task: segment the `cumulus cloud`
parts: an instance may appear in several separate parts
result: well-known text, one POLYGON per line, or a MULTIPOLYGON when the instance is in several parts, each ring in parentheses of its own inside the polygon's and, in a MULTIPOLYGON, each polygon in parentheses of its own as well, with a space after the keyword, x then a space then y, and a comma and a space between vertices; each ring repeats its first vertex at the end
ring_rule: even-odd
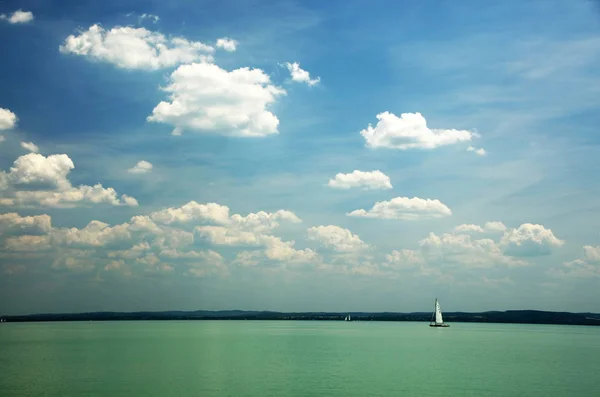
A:
POLYGON ((433 261, 429 263, 424 254, 419 250, 402 249, 400 250, 393 250, 391 254, 386 255, 385 262, 383 262, 382 267, 392 272, 411 273, 415 275, 429 277, 435 277, 439 278, 444 277, 439 261, 433 261))
POLYGON ((437 199, 424 199, 416 197, 411 198, 405 197, 399 197, 386 201, 376 202, 370 210, 358 209, 347 214, 348 216, 374 218, 387 219, 409 220, 438 218, 452 215, 451 211, 447 206, 437 199))
POLYGON ((76 35, 69 35, 60 47, 60 52, 67 54, 73 54, 95 60, 110 63, 120 68, 129 69, 140 69, 155 70, 175 66, 180 64, 201 61, 211 61, 214 48, 201 42, 189 41, 180 37, 167 37, 160 33, 150 31, 144 28, 122 27, 118 26, 106 31, 101 25, 95 24, 86 31, 81 31, 76 35))
POLYGON ((583 257, 568 262, 564 262, 562 268, 554 268, 549 271, 550 275, 557 277, 564 277, 583 278, 588 279, 594 277, 600 277, 600 246, 593 246, 587 245, 583 247, 583 257))
POLYGON ((544 255, 551 253, 553 248, 562 246, 565 242, 555 237, 551 229, 547 229, 543 225, 527 223, 519 226, 518 228, 507 230, 501 240, 501 244, 507 254, 514 256, 521 256, 544 255))
POLYGON ((307 71, 301 68, 299 63, 295 62, 291 63, 287 61, 284 65, 290 73, 291 77, 294 82, 305 83, 310 86, 317 85, 320 81, 320 77, 313 79, 310 78, 310 73, 307 71))
POLYGON ((472 236, 463 234, 461 235, 447 233, 440 236, 430 232, 429 236, 419 242, 423 255, 427 258, 428 262, 443 262, 456 264, 472 268, 484 268, 491 267, 495 265, 516 266, 523 266, 528 264, 525 262, 505 255, 502 249, 494 240, 486 238, 482 239, 473 239, 472 236))
POLYGON ((252 267, 256 266, 260 264, 260 259, 262 255, 261 251, 256 250, 254 251, 243 251, 237 254, 235 259, 231 264, 243 267, 252 267))
POLYGON ((21 142, 20 145, 22 148, 30 152, 34 153, 38 153, 39 151, 39 149, 37 145, 36 145, 32 142, 21 142))
POLYGON ((271 238, 266 241, 266 247, 264 251, 264 254, 268 259, 279 262, 284 262, 289 265, 300 264, 305 264, 319 260, 319 255, 314 251, 310 249, 294 249, 295 241, 283 241, 278 238, 271 238))
MULTIPOLYGON (((272 231, 277 228, 282 221, 296 223, 302 222, 294 213, 286 210, 279 210, 271 213, 263 211, 246 215, 235 214, 231 215, 228 207, 215 203, 199 204, 192 201, 178 208, 168 208, 154 213, 149 216, 159 224, 172 225, 201 225, 194 227, 194 237, 216 246, 246 246, 261 247, 265 250, 260 253, 261 260, 282 261, 289 263, 302 263, 318 256, 310 249, 299 250, 294 248, 295 241, 283 241, 278 237, 271 235, 272 231)), ((247 257, 242 257, 237 263, 247 263, 247 257)), ((259 260, 255 255, 252 260, 259 260)))
POLYGON ((225 37, 223 38, 219 38, 216 42, 216 47, 217 47, 229 52, 233 52, 237 50, 236 49, 238 42, 235 40, 225 37))
POLYGON ((505 225, 501 222, 499 221, 490 221, 485 223, 484 228, 486 231, 495 232, 503 232, 507 229, 505 225))
POLYGON ((140 174, 144 173, 148 173, 153 169, 153 165, 149 162, 144 160, 141 160, 133 167, 129 169, 128 170, 129 173, 140 174))
POLYGON ((341 189, 360 188, 367 190, 388 189, 392 189, 393 187, 389 177, 380 171, 378 170, 366 172, 355 170, 351 173, 346 174, 340 173, 336 174, 335 178, 329 179, 328 186, 341 189))
POLYGON ((0 14, 0 20, 6 20, 12 24, 19 24, 31 22, 35 18, 32 12, 20 10, 14 11, 9 17, 5 14, 0 14))
POLYGON ((468 146, 466 150, 469 152, 473 152, 477 155, 481 156, 485 156, 487 153, 485 149, 481 148, 476 148, 472 146, 468 146))
POLYGON ((177 223, 200 222, 210 222, 220 224, 229 222, 229 207, 214 203, 200 204, 194 201, 191 201, 180 207, 172 207, 157 211, 151 214, 150 217, 153 221, 169 225, 177 223))
POLYGON ((475 232, 482 233, 485 231, 484 230, 481 226, 473 224, 464 224, 456 226, 454 230, 457 232, 475 232))
POLYGON ((350 230, 333 225, 321 226, 312 227, 308 229, 308 240, 317 241, 326 248, 330 248, 338 252, 353 252, 368 248, 368 245, 362 241, 358 235, 353 234, 350 230))
POLYGON ((428 128, 425 118, 419 113, 404 113, 399 117, 387 111, 377 115, 378 123, 374 128, 369 124, 368 128, 360 132, 366 142, 366 146, 370 148, 387 148, 404 150, 411 149, 431 149, 446 145, 454 144, 465 141, 470 141, 475 134, 469 131, 452 129, 432 129, 428 128))
POLYGON ((53 207, 72 207, 79 204, 100 204, 138 206, 136 198, 125 195, 118 198, 116 191, 112 188, 104 188, 100 183, 93 186, 81 185, 73 188, 67 176, 74 167, 72 160, 65 154, 58 154, 46 156, 36 153, 30 153, 16 159, 8 173, 0 171, 0 190, 2 194, 0 205, 9 206, 18 206, 39 205, 53 207))
POLYGON ((600 262, 600 246, 590 246, 588 245, 583 247, 584 251, 584 258, 589 261, 594 262, 600 262))
POLYGON ((482 233, 486 232, 490 233, 495 232, 503 232, 506 230, 506 226, 502 222, 496 221, 486 222, 483 227, 478 225, 472 224, 463 224, 456 226, 454 230, 455 232, 464 233, 474 232, 475 233, 482 233))
POLYGON ((220 134, 220 135, 242 137, 262 137, 278 133, 279 119, 267 109, 274 103, 279 96, 286 94, 285 90, 272 84, 268 75, 260 69, 240 68, 230 72, 210 63, 193 63, 178 67, 170 76, 170 84, 162 90, 170 94, 169 101, 162 101, 154 109, 147 121, 170 124, 175 127, 172 135, 179 135, 186 131, 220 134))
MULTIPOLYGON (((309 249, 295 249, 295 241, 284 241, 270 233, 279 226, 280 221, 295 223, 302 222, 294 213, 284 210, 279 210, 271 213, 262 211, 245 215, 235 214, 231 215, 228 207, 214 203, 202 204, 191 202, 179 208, 168 208, 154 213, 149 216, 158 223, 168 225, 201 225, 194 228, 194 235, 199 239, 216 246, 245 246, 262 247, 263 249, 259 256, 253 256, 253 260, 282 261, 290 264, 307 262, 318 257, 316 253, 309 249)), ((240 257, 236 264, 248 264, 249 257, 240 257)))
POLYGON ((8 130, 14 128, 16 125, 18 120, 17 116, 13 112, 8 109, 0 108, 0 131, 3 130, 8 130))
POLYGON ((51 225, 51 217, 45 214, 39 215, 22 217, 17 213, 4 213, 0 215, 0 235, 13 234, 11 233, 33 235, 49 233, 52 228, 51 225))
POLYGON ((195 277, 218 276, 229 276, 229 270, 222 255, 217 252, 212 250, 209 250, 202 253, 201 257, 196 258, 188 264, 188 274, 195 277))
POLYGON ((277 244, 278 241, 274 242, 275 237, 267 234, 279 226, 279 221, 288 221, 294 223, 298 223, 302 221, 290 211, 280 210, 274 213, 269 213, 262 211, 258 213, 251 213, 246 216, 235 214, 227 219, 222 218, 218 220, 215 218, 211 219, 218 225, 198 226, 195 230, 197 234, 214 244, 236 246, 243 245, 256 246, 273 244, 277 244))

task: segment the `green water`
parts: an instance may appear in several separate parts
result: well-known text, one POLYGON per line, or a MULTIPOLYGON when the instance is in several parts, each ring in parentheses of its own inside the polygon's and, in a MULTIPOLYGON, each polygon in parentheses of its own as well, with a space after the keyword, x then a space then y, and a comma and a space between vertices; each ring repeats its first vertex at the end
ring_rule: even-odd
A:
POLYGON ((543 325, 455 324, 446 329, 429 328, 426 323, 389 322, 200 321, 164 322, 112 322, 0 324, 0 396, 12 396, 335 396, 597 396, 600 385, 600 327, 555 326, 543 325))

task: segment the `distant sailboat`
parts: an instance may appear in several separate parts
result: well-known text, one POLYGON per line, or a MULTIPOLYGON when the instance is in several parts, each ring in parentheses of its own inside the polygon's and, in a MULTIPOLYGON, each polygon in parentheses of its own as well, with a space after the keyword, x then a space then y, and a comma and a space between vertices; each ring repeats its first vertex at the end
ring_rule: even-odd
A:
POLYGON ((429 325, 431 327, 449 327, 449 324, 445 324, 443 321, 441 310, 437 297, 435 300, 434 311, 432 315, 432 318, 429 325))
POLYGON ((349 315, 345 317, 345 321, 352 321, 351 318, 351 316, 349 315))

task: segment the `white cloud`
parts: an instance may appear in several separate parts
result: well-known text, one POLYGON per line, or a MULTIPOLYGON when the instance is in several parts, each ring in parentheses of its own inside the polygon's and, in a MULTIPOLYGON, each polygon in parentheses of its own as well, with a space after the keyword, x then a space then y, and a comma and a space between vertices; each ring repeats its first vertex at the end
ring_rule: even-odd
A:
POLYGON ((485 156, 487 153, 485 149, 481 148, 476 148, 472 146, 468 146, 466 150, 469 152, 473 152, 478 155, 481 156, 485 156))
POLYGON ((0 108, 0 131, 3 130, 8 130, 14 128, 16 125, 18 120, 17 116, 13 112, 8 109, 0 108))
POLYGON ((150 31, 144 28, 122 27, 117 26, 107 31, 99 25, 95 24, 86 31, 82 31, 77 35, 69 35, 60 47, 61 53, 69 53, 100 61, 111 63, 121 68, 128 69, 143 69, 154 70, 199 61, 211 61, 214 48, 200 42, 189 41, 179 37, 166 37, 160 33, 150 31))
POLYGON ((194 201, 192 201, 178 208, 173 207, 167 208, 153 213, 149 216, 153 221, 169 225, 169 224, 195 222, 208 222, 220 224, 229 222, 229 208, 215 203, 199 204, 194 201))
POLYGON ((428 237, 419 242, 423 254, 429 263, 439 263, 443 262, 455 264, 471 268, 484 268, 491 267, 497 264, 509 266, 523 266, 528 264, 526 262, 509 257, 504 254, 500 246, 493 239, 474 239, 469 235, 444 234, 438 237, 435 233, 430 233, 428 237))
POLYGON ((236 50, 236 49, 238 42, 235 40, 225 37, 223 38, 219 38, 216 42, 216 47, 221 48, 226 51, 231 52, 237 51, 236 50))
POLYGON ((588 245, 583 247, 583 258, 578 259, 568 262, 564 262, 562 268, 554 268, 549 271, 550 275, 557 277, 566 277, 583 278, 600 277, 600 246, 590 246, 588 245))
POLYGON ((52 228, 51 225, 51 217, 45 214, 39 215, 22 217, 17 213, 4 213, 0 215, 0 234, 13 233, 34 235, 39 234, 48 234, 52 228))
POLYGON ((23 149, 27 150, 30 152, 34 153, 38 153, 39 151, 39 147, 33 143, 31 142, 21 142, 20 145, 23 149))
POLYGON ((506 230, 506 226, 502 222, 496 221, 492 221, 490 222, 486 222, 483 227, 478 225, 472 224, 462 224, 455 227, 453 231, 460 233, 467 233, 471 232, 478 233, 482 233, 486 232, 488 233, 499 232, 503 232, 506 230))
POLYGON ((504 252, 510 255, 517 256, 546 255, 550 253, 552 248, 562 246, 565 242, 555 237, 551 229, 546 229, 543 225, 526 223, 521 225, 515 229, 511 229, 505 232, 501 240, 501 244, 504 248, 504 252))
MULTIPOLYGON (((426 259, 426 256, 421 251, 406 249, 395 250, 390 254, 386 255, 386 261, 382 264, 383 268, 387 269, 394 272, 409 272, 419 276, 431 277, 435 277, 439 279, 446 277, 440 267, 440 261, 433 260, 430 264, 426 259)), ((428 255, 427 259, 431 259, 428 255)))
POLYGON ((424 117, 419 113, 404 113, 399 117, 387 111, 377 115, 378 122, 374 129, 370 123, 368 127, 360 132, 366 142, 366 146, 372 148, 387 148, 404 150, 409 149, 431 149, 446 145, 456 144, 456 143, 471 140, 475 134, 466 130, 444 129, 432 129, 428 128, 424 117))
POLYGON ((408 220, 437 218, 452 215, 451 211, 447 206, 437 199, 424 199, 416 197, 411 198, 405 197, 398 197, 387 201, 376 202, 370 210, 358 209, 347 214, 348 216, 374 218, 387 219, 393 219, 408 220))
POLYGON ((7 238, 4 245, 4 248, 9 251, 26 252, 43 251, 48 250, 51 248, 49 235, 22 235, 20 236, 7 238))
POLYGON ((295 242, 293 241, 283 241, 278 238, 274 237, 269 239, 268 238, 264 254, 268 259, 279 262, 284 262, 288 264, 303 264, 316 261, 320 258, 317 253, 310 249, 304 249, 298 250, 294 248, 295 242))
POLYGON ((236 255, 236 257, 232 264, 242 267, 251 267, 256 266, 260 263, 260 259, 262 255, 261 251, 242 251, 236 255))
MULTIPOLYGON (((280 210, 270 213, 261 211, 243 216, 239 214, 230 215, 229 207, 214 203, 200 204, 192 201, 179 208, 168 208, 154 213, 149 216, 156 222, 168 225, 202 224, 194 228, 195 236, 211 244, 221 246, 246 246, 265 247, 264 254, 268 260, 285 260, 289 262, 300 262, 305 259, 316 255, 312 250, 297 250, 293 248, 294 242, 285 242, 269 233, 279 226, 279 221, 285 221, 293 223, 298 223, 302 221, 293 213, 285 210, 280 210)), ((245 264, 247 258, 242 258, 245 264)))
POLYGON ((220 219, 217 226, 210 225, 196 227, 195 231, 202 237, 214 244, 236 246, 243 245, 256 246, 267 245, 271 243, 275 237, 266 234, 279 226, 279 220, 288 221, 294 223, 298 223, 302 221, 294 214, 288 211, 281 210, 274 213, 267 213, 262 211, 256 214, 252 213, 244 217, 238 214, 232 215, 230 219, 220 219))
POLYGON ((285 90, 271 84, 269 76, 260 69, 241 68, 229 72, 214 64, 206 63, 194 63, 178 67, 170 76, 170 84, 162 89, 170 94, 170 101, 162 101, 154 109, 147 121, 175 125, 173 135, 179 135, 186 131, 192 131, 240 137, 262 137, 278 133, 279 119, 267 109, 280 96, 286 94, 285 90))
POLYGON ((218 276, 224 277, 229 275, 229 270, 225 263, 224 258, 217 251, 210 250, 202 252, 201 257, 196 258, 188 264, 188 274, 195 277, 218 276))
POLYGON ((474 232, 483 233, 484 231, 482 227, 478 225, 470 224, 463 224, 455 227, 454 231, 459 232, 474 232))
POLYGON ((308 229, 308 240, 317 241, 326 248, 330 248, 338 252, 353 252, 368 248, 368 245, 362 241, 358 235, 353 234, 350 230, 333 225, 321 226, 312 227, 308 229))
POLYGON ((386 259, 388 263, 405 264, 416 264, 423 263, 424 259, 418 251, 411 250, 405 249, 400 250, 395 250, 390 254, 386 255, 386 259))
POLYGON ((584 258, 589 261, 596 262, 600 262, 600 246, 589 246, 589 245, 583 247, 584 251, 584 258))
POLYGON ((290 73, 292 80, 296 82, 308 84, 310 86, 314 86, 320 82, 320 77, 313 79, 310 78, 310 74, 308 71, 304 70, 300 67, 299 63, 295 62, 291 63, 287 61, 284 65, 290 73))
POLYGON ((68 173, 74 168, 74 164, 70 158, 65 154, 57 154, 46 157, 40 154, 34 153, 30 153, 16 159, 13 166, 10 170, 9 176, 15 185, 40 185, 61 190, 68 189, 71 185, 67 178, 68 173))
POLYGON ((141 160, 133 167, 127 170, 130 173, 139 174, 144 173, 148 173, 153 169, 153 165, 149 162, 144 160, 141 160))
POLYGON ((552 276, 557 277, 565 277, 578 278, 589 279, 595 277, 600 277, 600 266, 582 259, 578 259, 568 262, 564 262, 562 268, 551 268, 548 273, 552 276))
POLYGON ((346 174, 340 173, 336 174, 335 178, 329 180, 328 186, 341 189, 346 189, 358 187, 366 190, 389 189, 393 188, 389 177, 380 171, 378 170, 366 172, 355 170, 351 173, 346 174))
POLYGON ((160 19, 159 15, 158 17, 157 15, 144 13, 140 17, 141 20, 147 19, 151 19, 153 23, 157 23, 160 19))
POLYGON ((503 232, 507 229, 505 225, 501 222, 499 221, 490 221, 485 223, 484 228, 486 231, 495 232, 503 232))
POLYGON ((65 154, 57 154, 46 157, 37 153, 31 153, 18 157, 8 173, 0 171, 0 189, 3 193, 0 205, 9 206, 34 204, 53 207, 72 207, 78 204, 97 204, 102 203, 112 205, 138 206, 137 199, 123 194, 119 200, 116 191, 112 188, 104 188, 100 183, 93 186, 81 185, 77 187, 73 187, 67 177, 69 173, 74 167, 72 160, 65 154))
POLYGON ((28 23, 34 19, 34 16, 32 12, 26 11, 20 9, 12 13, 12 15, 8 16, 4 14, 0 14, 0 20, 7 20, 9 23, 14 24, 28 23))
POLYGON ((131 275, 131 272, 125 262, 126 261, 120 260, 113 260, 108 263, 108 264, 104 266, 103 270, 108 271, 119 272, 125 275, 131 275))

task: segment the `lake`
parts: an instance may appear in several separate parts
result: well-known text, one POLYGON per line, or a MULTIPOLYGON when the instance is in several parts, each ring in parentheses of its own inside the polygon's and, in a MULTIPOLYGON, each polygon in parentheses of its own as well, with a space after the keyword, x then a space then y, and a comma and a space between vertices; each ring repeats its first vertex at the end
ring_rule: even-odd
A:
POLYGON ((596 396, 600 385, 600 327, 535 325, 453 323, 449 329, 430 328, 426 323, 401 322, 250 321, 134 321, 118 322, 3 323, 0 327, 0 395, 13 397, 28 396, 374 396, 596 396))

